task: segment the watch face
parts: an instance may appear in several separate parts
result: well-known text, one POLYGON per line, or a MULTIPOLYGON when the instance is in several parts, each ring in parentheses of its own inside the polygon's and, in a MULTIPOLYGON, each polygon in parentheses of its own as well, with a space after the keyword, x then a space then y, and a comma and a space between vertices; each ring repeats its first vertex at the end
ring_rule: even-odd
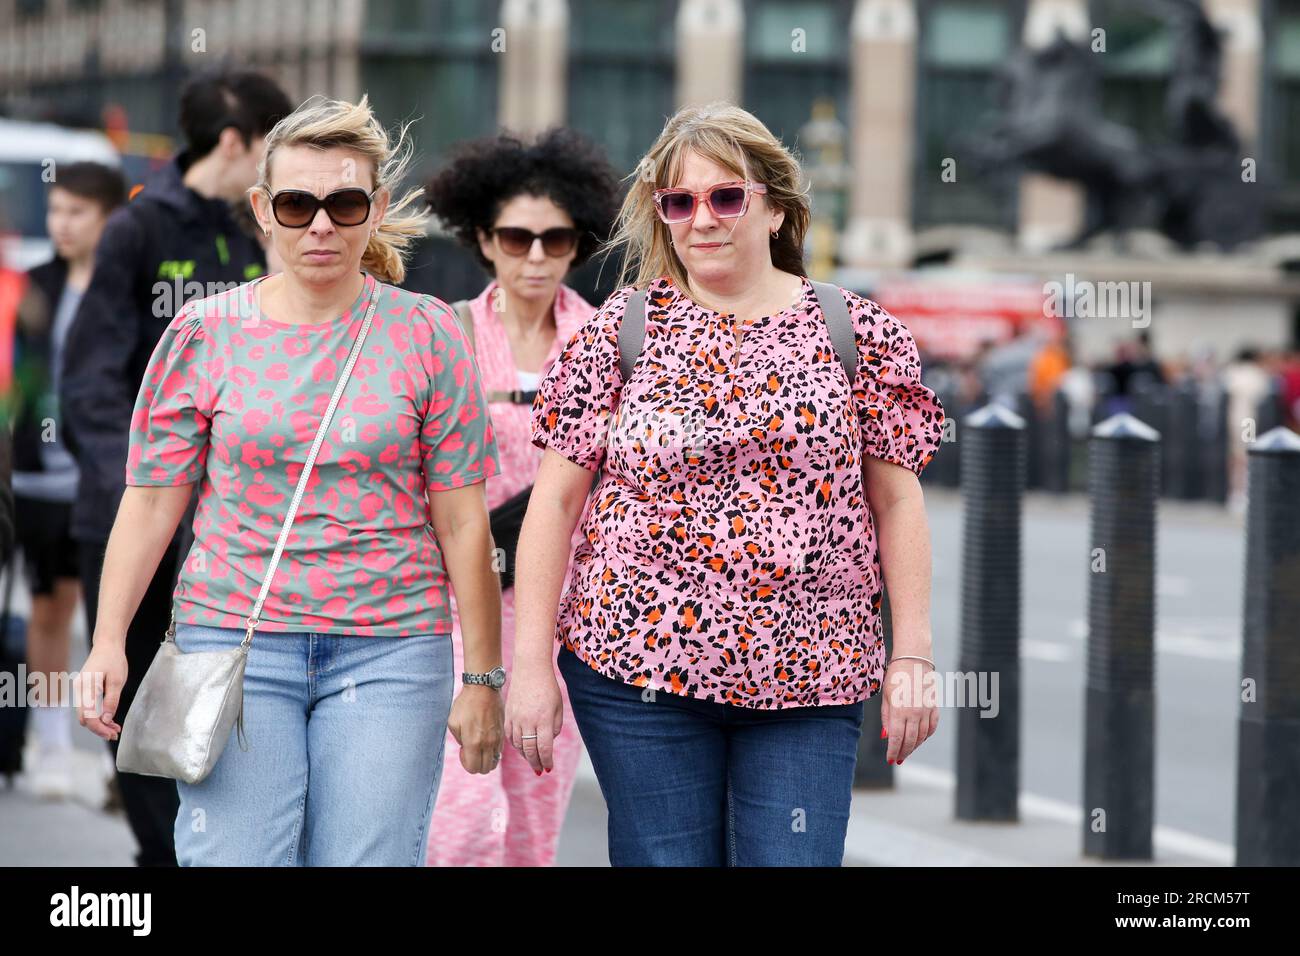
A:
POLYGON ((498 689, 503 686, 506 680, 506 672, 502 667, 496 667, 489 674, 489 678, 493 687, 498 689))

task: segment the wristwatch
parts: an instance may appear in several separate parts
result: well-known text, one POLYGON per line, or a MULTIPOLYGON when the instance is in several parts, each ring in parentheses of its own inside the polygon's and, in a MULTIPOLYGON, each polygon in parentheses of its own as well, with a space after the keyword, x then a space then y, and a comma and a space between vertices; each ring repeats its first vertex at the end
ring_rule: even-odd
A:
POLYGON ((480 674, 462 673, 462 680, 465 685, 475 684, 488 686, 498 691, 504 684, 506 680, 506 671, 502 666, 498 665, 489 672, 480 674))

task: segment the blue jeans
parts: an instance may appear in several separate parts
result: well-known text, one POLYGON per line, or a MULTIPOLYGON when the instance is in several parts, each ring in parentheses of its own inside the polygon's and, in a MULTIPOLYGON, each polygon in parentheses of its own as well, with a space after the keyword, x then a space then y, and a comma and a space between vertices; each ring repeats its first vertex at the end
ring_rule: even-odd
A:
MULTIPOLYGON (((453 653, 449 635, 365 637, 303 632, 260 632, 250 646, 244 682, 245 752, 234 730, 211 774, 197 785, 178 782, 180 805, 173 832, 179 865, 279 866, 424 865, 427 831, 441 774, 444 743, 454 686, 453 653)), ((182 624, 177 625, 176 643, 183 652, 230 649, 245 636, 242 630, 182 624)))
POLYGON ((599 674, 568 649, 561 646, 557 664, 568 690, 573 716, 589 754, 608 808, 608 855, 613 866, 839 866, 842 862, 864 703, 762 710, 684 697, 661 689, 654 692, 599 674))

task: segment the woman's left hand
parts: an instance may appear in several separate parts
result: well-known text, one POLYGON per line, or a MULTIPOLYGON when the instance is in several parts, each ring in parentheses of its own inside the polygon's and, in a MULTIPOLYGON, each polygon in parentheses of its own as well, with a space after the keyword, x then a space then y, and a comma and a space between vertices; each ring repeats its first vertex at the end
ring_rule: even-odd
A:
POLYGON ((460 745, 460 760, 465 770, 471 773, 490 773, 499 766, 504 736, 504 709, 500 691, 486 686, 472 685, 464 687, 459 696, 455 698, 448 721, 448 728, 460 745))
POLYGON ((902 659, 890 663, 886 670, 883 682, 881 706, 882 730, 888 739, 887 756, 888 763, 899 764, 936 731, 939 719, 938 707, 934 704, 936 692, 929 676, 934 669, 924 662, 902 659))

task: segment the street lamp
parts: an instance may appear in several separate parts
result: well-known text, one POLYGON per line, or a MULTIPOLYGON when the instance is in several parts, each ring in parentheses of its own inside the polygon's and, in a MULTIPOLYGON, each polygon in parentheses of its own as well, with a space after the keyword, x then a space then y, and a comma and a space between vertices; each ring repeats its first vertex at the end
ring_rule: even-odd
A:
POLYGON ((812 188, 812 220, 809 232, 812 248, 810 266, 811 275, 818 279, 829 279, 834 269, 839 235, 842 227, 850 170, 845 160, 846 126, 837 118, 834 100, 827 96, 821 96, 814 101, 811 119, 800 129, 799 140, 808 163, 806 167, 812 188))

